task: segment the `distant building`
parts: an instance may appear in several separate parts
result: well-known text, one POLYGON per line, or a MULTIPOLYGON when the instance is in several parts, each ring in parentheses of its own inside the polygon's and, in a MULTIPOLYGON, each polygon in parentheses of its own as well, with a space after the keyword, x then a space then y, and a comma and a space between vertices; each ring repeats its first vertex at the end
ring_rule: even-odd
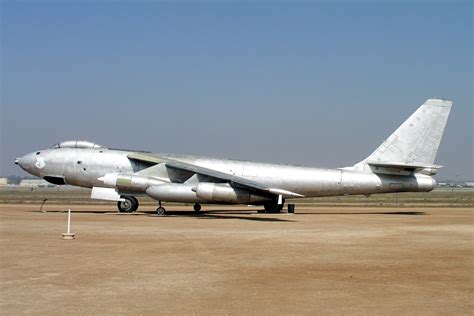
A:
POLYGON ((25 179, 21 181, 19 185, 21 187, 29 187, 33 188, 40 187, 52 187, 56 186, 50 183, 45 180, 41 179, 25 179))
POLYGON ((6 178, 0 178, 0 186, 7 186, 8 184, 8 179, 6 178))

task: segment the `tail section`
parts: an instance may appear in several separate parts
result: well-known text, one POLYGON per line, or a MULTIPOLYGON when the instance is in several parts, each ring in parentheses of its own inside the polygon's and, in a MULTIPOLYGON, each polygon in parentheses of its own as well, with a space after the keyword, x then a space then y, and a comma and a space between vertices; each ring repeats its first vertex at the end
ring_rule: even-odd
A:
POLYGON ((451 101, 436 99, 429 99, 420 107, 385 141, 368 157, 360 163, 355 166, 356 168, 366 164, 373 165, 381 164, 406 166, 411 165, 433 166, 451 108, 453 103, 451 101))

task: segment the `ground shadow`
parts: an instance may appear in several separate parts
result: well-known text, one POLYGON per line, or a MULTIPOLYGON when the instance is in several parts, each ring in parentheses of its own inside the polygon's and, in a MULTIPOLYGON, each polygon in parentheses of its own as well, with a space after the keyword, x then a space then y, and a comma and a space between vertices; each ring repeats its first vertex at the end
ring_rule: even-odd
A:
MULTIPOLYGON (((230 211, 222 210, 202 211, 199 213, 195 213, 191 211, 186 211, 172 210, 167 212, 165 217, 169 216, 184 217, 194 217, 200 219, 237 219, 251 221, 278 222, 295 222, 295 221, 286 219, 270 217, 264 217, 271 215, 278 215, 276 214, 260 214, 263 216, 242 216, 245 215, 256 215, 256 213, 247 210, 239 212, 235 210, 228 210, 230 211)), ((76 211, 72 210, 71 214, 100 214, 122 216, 145 216, 161 218, 163 216, 159 216, 153 211, 142 211, 134 213, 118 213, 117 211, 103 210, 80 210, 76 211)), ((27 212, 40 213, 67 213, 67 210, 61 210, 43 211, 33 210, 27 212)))
MULTIPOLYGON (((292 220, 272 217, 265 217, 269 215, 261 214, 264 216, 254 216, 258 214, 253 212, 249 212, 248 210, 240 212, 236 212, 236 210, 228 210, 230 211, 223 210, 215 211, 217 210, 209 211, 202 211, 198 213, 187 211, 178 211, 174 210, 172 211, 167 211, 167 216, 194 217, 198 219, 236 219, 250 221, 276 222, 296 222, 292 220), (253 216, 247 216, 251 214, 253 216)), ((153 213, 147 216, 157 217, 161 217, 153 213)))
MULTIPOLYGON (((82 214, 108 214, 127 215, 145 215, 144 212, 124 214, 120 214, 116 211, 105 210, 79 211, 75 210, 71 210, 71 213, 82 214)), ((37 210, 32 210, 27 212, 38 213, 66 213, 69 211, 65 210, 50 210, 44 211, 46 210, 41 211, 37 210)))
MULTIPOLYGON (((183 216, 200 218, 205 219, 239 219, 253 221, 270 221, 295 222, 292 220, 270 217, 273 215, 280 215, 278 214, 272 214, 256 213, 256 211, 242 210, 228 210, 223 209, 219 210, 202 211, 199 213, 187 210, 173 210, 167 211, 167 216, 183 216), (252 216, 244 216, 242 215, 254 215, 252 216), (260 217, 256 217, 257 214, 260 217)), ((427 213, 422 211, 377 211, 375 212, 312 212, 294 213, 299 216, 304 215, 391 215, 414 216, 418 216, 427 215, 427 213)), ((154 210, 145 211, 141 211, 133 213, 118 213, 117 211, 105 210, 72 210, 72 213, 81 214, 102 214, 122 216, 146 216, 159 217, 154 210)), ((68 210, 54 210, 46 211, 32 210, 27 212, 40 213, 66 213, 68 210)), ((283 215, 288 213, 279 213, 283 215)))
POLYGON ((418 211, 380 211, 376 212, 312 212, 298 213, 298 215, 407 215, 411 216, 416 215, 427 215, 426 212, 418 211))

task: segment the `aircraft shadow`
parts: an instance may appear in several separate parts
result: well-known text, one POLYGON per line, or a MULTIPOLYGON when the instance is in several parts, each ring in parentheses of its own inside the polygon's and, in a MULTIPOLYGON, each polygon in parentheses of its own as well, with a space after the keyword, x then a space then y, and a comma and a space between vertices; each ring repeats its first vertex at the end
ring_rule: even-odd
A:
MULTIPOLYGON (((218 210, 202 211, 197 214, 191 211, 185 211, 173 210, 171 211, 167 211, 167 216, 182 216, 204 218, 237 218, 249 220, 274 221, 293 221, 291 220, 273 218, 257 217, 254 218, 238 216, 236 215, 257 215, 254 211, 242 210, 243 211, 235 210, 218 210)), ((417 211, 379 211, 375 212, 314 212, 294 213, 299 216, 304 215, 401 215, 416 216, 427 215, 427 212, 417 211)), ((78 211, 72 210, 72 213, 81 214, 104 214, 122 216, 146 216, 144 215, 158 217, 155 213, 155 211, 141 211, 134 213, 118 213, 117 211, 103 210, 80 210, 78 211)), ((32 210, 27 212, 40 213, 66 213, 68 210, 52 210, 46 211, 32 210)), ((265 216, 280 215, 278 214, 258 214, 258 215, 265 216)))
MULTIPOLYGON (((169 216, 190 217, 194 217, 200 219, 235 219, 251 221, 276 222, 296 222, 292 220, 270 217, 263 217, 269 215, 261 214, 263 215, 258 217, 252 216, 241 216, 244 215, 257 215, 253 212, 246 211, 238 212, 234 210, 230 211, 221 210, 217 211, 203 211, 197 214, 191 211, 178 211, 174 210, 172 211, 168 211, 165 217, 169 216)), ((72 210, 71 213, 80 214, 100 214, 122 216, 144 216, 161 218, 161 216, 156 215, 154 211, 142 211, 135 213, 119 213, 115 211, 103 210, 93 210, 81 211, 83 210, 76 211, 72 210)), ((67 213, 67 210, 59 210, 45 211, 33 210, 27 212, 40 213, 67 213)))
MULTIPOLYGON (((118 212, 116 211, 99 210, 93 211, 95 210, 89 211, 79 211, 71 209, 71 213, 74 214, 108 214, 127 215, 146 215, 144 214, 140 214, 144 212, 137 213, 123 214, 116 213, 118 212)), ((37 213, 67 213, 67 210, 45 210, 41 211, 37 210, 28 211, 28 212, 37 213)))
MULTIPOLYGON (((255 217, 257 216, 241 216, 244 215, 256 215, 255 213, 247 211, 239 212, 234 211, 236 210, 229 211, 221 210, 217 211, 213 210, 214 211, 202 211, 197 214, 193 212, 185 211, 167 211, 167 216, 179 216, 181 217, 185 216, 190 217, 194 217, 198 219, 236 219, 250 221, 276 222, 294 222, 296 221, 286 219, 270 217, 264 217, 268 215, 263 214, 263 216, 255 217)), ((152 212, 147 216, 154 217, 160 217, 152 212)))
POLYGON ((298 213, 298 215, 405 215, 412 216, 427 215, 426 212, 418 211, 388 211, 382 212, 378 211, 380 212, 312 212, 298 213))

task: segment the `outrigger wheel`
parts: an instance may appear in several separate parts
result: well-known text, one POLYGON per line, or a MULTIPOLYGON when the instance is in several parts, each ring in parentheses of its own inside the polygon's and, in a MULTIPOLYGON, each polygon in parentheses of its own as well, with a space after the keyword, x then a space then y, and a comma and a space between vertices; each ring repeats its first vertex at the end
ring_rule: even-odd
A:
POLYGON ((157 215, 159 216, 163 216, 167 213, 166 212, 165 208, 161 206, 161 201, 159 201, 159 206, 156 210, 157 215))
POLYGON ((130 213, 134 212, 138 209, 139 203, 137 199, 133 196, 121 196, 121 198, 125 200, 117 202, 118 211, 121 213, 130 213))
POLYGON ((166 212, 165 208, 160 206, 160 208, 159 206, 156 210, 157 215, 159 216, 163 216, 167 213, 166 212))

